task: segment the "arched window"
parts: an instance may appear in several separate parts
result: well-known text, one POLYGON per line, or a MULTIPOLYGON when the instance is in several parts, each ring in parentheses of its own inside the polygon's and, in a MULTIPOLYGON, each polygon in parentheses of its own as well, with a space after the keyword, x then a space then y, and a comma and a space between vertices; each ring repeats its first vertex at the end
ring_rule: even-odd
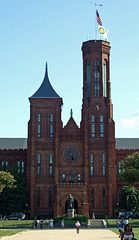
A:
POLYGON ((41 155, 42 154, 38 153, 37 158, 37 175, 40 176, 41 174, 41 155))
POLYGON ((49 158, 49 176, 52 176, 53 174, 53 166, 52 168, 53 162, 53 157, 52 153, 50 153, 49 158))
POLYGON ((37 127, 37 137, 40 138, 41 138, 41 114, 39 112, 37 115, 37 124, 38 122, 37 127))
POLYGON ((103 97, 107 97, 107 62, 106 59, 103 63, 103 97))
POLYGON ((90 155, 90 175, 93 176, 94 176, 94 154, 92 152, 90 155))
POLYGON ((74 181, 74 172, 70 171, 69 174, 69 182, 73 183, 74 181))
POLYGON ((65 173, 62 173, 62 183, 65 183, 65 179, 66 177, 65 173))
POLYGON ((106 175, 105 162, 105 154, 102 154, 102 176, 105 176, 106 175))
POLYGON ((24 173, 24 161, 20 160, 17 162, 18 169, 18 173, 24 173))
POLYGON ((87 66, 87 97, 91 96, 91 65, 88 61, 87 66))
POLYGON ((98 59, 97 61, 94 61, 94 96, 99 96, 100 94, 100 67, 98 59))
POLYGON ((81 181, 81 173, 78 173, 77 176, 77 182, 80 183, 81 181))
POLYGON ((50 117, 50 121, 52 124, 53 120, 53 114, 51 112, 50 117))
POLYGON ((2 161, 1 165, 2 171, 4 171, 8 172, 8 161, 2 161))
POLYGON ((40 138, 41 138, 41 124, 38 124, 37 129, 37 137, 40 138))
POLYGON ((104 116, 102 114, 100 117, 100 137, 103 138, 104 136, 104 116))
POLYGON ((41 114, 39 113, 37 117, 38 123, 42 122, 41 121, 41 114))
POLYGON ((91 137, 94 138, 95 138, 95 115, 92 115, 91 118, 91 137))
POLYGON ((90 164, 93 164, 94 162, 94 155, 95 154, 91 153, 90 158, 90 164))
POLYGON ((119 161, 118 164, 118 173, 121 173, 122 171, 121 161, 119 161))

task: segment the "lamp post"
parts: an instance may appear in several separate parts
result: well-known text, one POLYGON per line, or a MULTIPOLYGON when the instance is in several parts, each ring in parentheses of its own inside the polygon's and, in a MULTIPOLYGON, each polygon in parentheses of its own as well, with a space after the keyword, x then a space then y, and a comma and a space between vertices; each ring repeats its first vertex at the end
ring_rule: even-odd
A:
POLYGON ((28 209, 28 204, 26 203, 25 207, 26 205, 26 219, 28 219, 27 211, 28 209))

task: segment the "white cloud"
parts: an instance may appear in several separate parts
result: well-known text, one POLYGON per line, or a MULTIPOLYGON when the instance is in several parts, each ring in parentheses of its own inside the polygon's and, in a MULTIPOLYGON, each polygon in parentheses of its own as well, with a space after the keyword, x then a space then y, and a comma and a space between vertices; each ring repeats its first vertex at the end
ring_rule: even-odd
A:
POLYGON ((139 111, 138 114, 134 115, 132 118, 128 119, 120 119, 120 120, 117 124, 117 128, 120 129, 126 128, 129 129, 139 129, 139 111))

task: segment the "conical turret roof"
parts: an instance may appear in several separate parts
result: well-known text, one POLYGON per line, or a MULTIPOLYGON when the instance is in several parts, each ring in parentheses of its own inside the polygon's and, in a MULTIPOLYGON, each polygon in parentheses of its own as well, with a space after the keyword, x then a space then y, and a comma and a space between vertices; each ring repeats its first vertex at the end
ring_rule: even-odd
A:
POLYGON ((41 85, 37 91, 30 97, 32 98, 60 98, 60 97, 53 88, 49 80, 48 76, 47 63, 46 65, 46 69, 44 79, 41 85))

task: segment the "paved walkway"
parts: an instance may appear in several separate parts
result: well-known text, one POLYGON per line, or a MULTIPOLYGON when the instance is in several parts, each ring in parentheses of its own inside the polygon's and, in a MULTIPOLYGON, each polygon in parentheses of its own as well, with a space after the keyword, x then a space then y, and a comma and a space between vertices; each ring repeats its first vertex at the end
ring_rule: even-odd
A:
POLYGON ((25 231, 12 236, 6 237, 2 237, 1 240, 119 240, 119 236, 115 233, 107 229, 80 229, 80 233, 78 234, 76 233, 76 229, 54 229, 50 230, 27 230, 25 231))

